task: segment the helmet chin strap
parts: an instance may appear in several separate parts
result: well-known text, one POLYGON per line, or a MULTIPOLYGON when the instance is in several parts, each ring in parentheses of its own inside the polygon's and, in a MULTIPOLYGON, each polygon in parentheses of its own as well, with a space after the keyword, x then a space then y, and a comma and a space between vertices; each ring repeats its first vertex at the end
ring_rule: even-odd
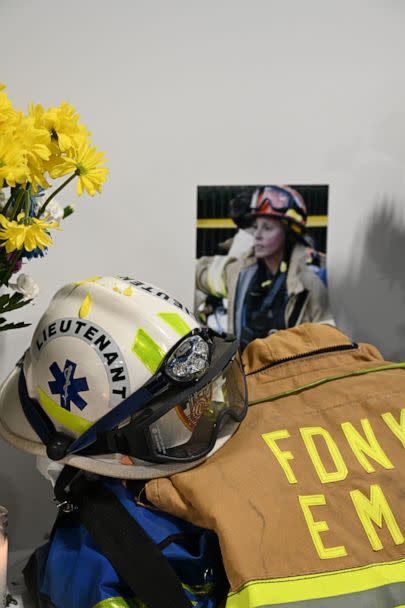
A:
MULTIPOLYGON (((76 439, 56 430, 54 424, 41 407, 37 400, 29 397, 24 371, 21 368, 18 384, 19 396, 23 411, 28 421, 46 447, 48 457, 52 460, 59 460, 68 455, 81 452, 96 442, 101 449, 99 436, 127 419, 151 401, 154 393, 143 387, 122 401, 119 405, 99 419, 86 431, 76 439)), ((103 442, 103 447, 106 452, 108 451, 103 442)), ((157 378, 155 384, 161 381, 157 378)), ((99 449, 98 453, 104 451, 99 449)))
POLYGON ((24 372, 22 366, 21 368, 18 381, 18 392, 23 411, 28 421, 45 446, 49 444, 56 433, 56 430, 52 422, 42 409, 37 401, 29 396, 24 372))

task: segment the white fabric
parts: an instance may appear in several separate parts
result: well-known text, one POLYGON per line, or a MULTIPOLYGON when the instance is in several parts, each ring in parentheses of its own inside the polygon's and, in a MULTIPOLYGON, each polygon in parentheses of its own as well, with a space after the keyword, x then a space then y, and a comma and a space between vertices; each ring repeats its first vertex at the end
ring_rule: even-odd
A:
POLYGON ((238 258, 244 253, 252 247, 254 243, 254 238, 252 232, 244 229, 239 229, 235 235, 233 239, 232 244, 228 253, 229 256, 238 258))

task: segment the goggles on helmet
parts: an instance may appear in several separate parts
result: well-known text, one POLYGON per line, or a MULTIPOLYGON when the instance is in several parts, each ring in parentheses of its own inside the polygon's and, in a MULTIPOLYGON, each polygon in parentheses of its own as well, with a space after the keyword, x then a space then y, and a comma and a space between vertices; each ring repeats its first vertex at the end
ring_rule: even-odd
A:
POLYGON ((102 417, 76 439, 55 431, 53 424, 36 400, 28 395, 23 369, 20 374, 19 393, 25 415, 47 448, 47 455, 55 461, 72 454, 89 455, 120 453, 150 462, 191 462, 207 455, 213 448, 224 423, 229 419, 239 422, 246 416, 247 406, 246 380, 238 351, 238 341, 232 336, 221 337, 211 330, 204 328, 194 330, 175 345, 165 358, 155 375, 139 389, 102 417))
POLYGON ((251 203, 251 212, 256 213, 265 213, 269 211, 269 208, 278 213, 284 214, 290 209, 295 209, 305 216, 306 212, 304 205, 299 201, 298 196, 293 196, 292 191, 290 191, 286 188, 272 186, 256 191, 253 195, 251 203))

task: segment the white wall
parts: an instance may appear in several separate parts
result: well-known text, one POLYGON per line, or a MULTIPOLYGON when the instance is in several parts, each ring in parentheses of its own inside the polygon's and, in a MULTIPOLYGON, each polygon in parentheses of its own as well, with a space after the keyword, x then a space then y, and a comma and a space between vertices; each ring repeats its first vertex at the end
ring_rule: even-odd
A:
MULTIPOLYGON (((403 275, 405 171, 405 80, 403 74, 405 4, 399 0, 247 0, 98 1, 0 0, 2 61, 0 74, 16 107, 24 108, 32 100, 51 106, 66 98, 73 103, 92 132, 94 142, 107 153, 111 175, 100 198, 78 200, 77 213, 66 222, 46 260, 33 262, 26 268, 41 285, 41 295, 23 315, 35 324, 57 286, 95 274, 126 273, 159 285, 190 305, 192 301, 197 184, 322 183, 330 184, 329 271, 333 308, 338 323, 356 339, 374 341, 388 357, 405 358, 405 279, 403 275)), ((50 494, 32 471, 32 458, 1 445, 0 502, 10 505, 13 547, 37 543, 53 515, 50 494), (35 531, 28 533, 30 509, 38 522, 35 531)), ((31 328, 0 336, 0 379, 4 377, 29 343, 31 328)), ((60 197, 65 203, 75 200, 74 193, 60 197)))

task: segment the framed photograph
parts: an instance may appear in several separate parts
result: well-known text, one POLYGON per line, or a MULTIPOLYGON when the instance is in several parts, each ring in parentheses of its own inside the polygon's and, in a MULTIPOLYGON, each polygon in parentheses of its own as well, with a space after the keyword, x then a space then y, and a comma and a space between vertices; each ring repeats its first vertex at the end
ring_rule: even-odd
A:
POLYGON ((274 332, 306 322, 333 322, 328 300, 326 262, 328 205, 328 185, 272 185, 246 186, 199 186, 197 193, 197 232, 195 312, 200 321, 218 331, 226 331, 238 336, 242 350, 254 339, 263 338, 274 332))

